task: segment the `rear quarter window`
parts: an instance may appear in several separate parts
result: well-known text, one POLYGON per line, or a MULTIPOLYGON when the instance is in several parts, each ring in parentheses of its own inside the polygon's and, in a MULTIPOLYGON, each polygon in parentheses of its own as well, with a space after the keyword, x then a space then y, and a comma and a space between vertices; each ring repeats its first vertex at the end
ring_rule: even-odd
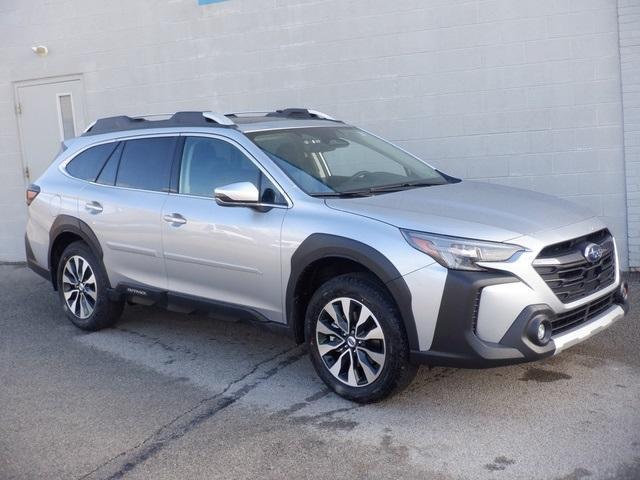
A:
POLYGON ((123 148, 123 142, 120 142, 103 167, 98 176, 96 180, 96 183, 104 185, 108 185, 112 186, 115 185, 118 166, 120 158, 123 148))
POLYGON ((98 145, 89 148, 79 154, 68 163, 65 170, 73 177, 91 182, 95 181, 106 162, 117 147, 117 142, 98 145))

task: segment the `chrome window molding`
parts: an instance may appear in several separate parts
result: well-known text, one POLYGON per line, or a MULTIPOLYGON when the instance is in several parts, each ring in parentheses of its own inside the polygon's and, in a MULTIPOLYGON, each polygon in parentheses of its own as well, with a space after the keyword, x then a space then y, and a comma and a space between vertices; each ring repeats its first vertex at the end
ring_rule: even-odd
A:
POLYGON ((73 176, 67 172, 66 167, 69 163, 79 155, 90 148, 109 143, 115 143, 128 140, 143 138, 176 137, 181 135, 178 133, 158 133, 154 134, 143 134, 120 137, 114 137, 109 139, 105 139, 87 145, 82 148, 60 162, 57 169, 68 177, 87 183, 92 183, 98 185, 105 186, 105 185, 87 181, 73 176))
MULTIPOLYGON (((286 205, 274 204, 268 204, 269 208, 283 208, 288 209, 293 207, 293 202, 290 197, 276 180, 258 160, 239 143, 229 138, 219 134, 202 132, 190 132, 181 131, 177 132, 172 132, 137 134, 115 137, 95 142, 85 146, 60 162, 57 169, 65 176, 76 181, 101 187, 169 195, 169 194, 195 198, 215 200, 213 197, 202 196, 150 190, 112 185, 107 185, 85 180, 72 176, 66 169, 67 165, 79 155, 90 148, 109 143, 145 138, 149 138, 193 136, 213 138, 224 141, 237 148, 274 184, 287 203, 286 205)), ((261 205, 267 207, 267 204, 261 205)))
MULTIPOLYGON (((289 196, 269 171, 243 146, 238 142, 228 137, 219 134, 198 132, 181 132, 179 136, 192 137, 204 137, 217 139, 226 142, 235 147, 257 167, 274 185, 276 187, 287 203, 286 205, 273 204, 280 208, 290 208, 293 206, 293 202, 289 196)), ((212 197, 185 194, 179 192, 171 194, 176 195, 181 195, 198 198, 203 198, 216 200, 212 197)))

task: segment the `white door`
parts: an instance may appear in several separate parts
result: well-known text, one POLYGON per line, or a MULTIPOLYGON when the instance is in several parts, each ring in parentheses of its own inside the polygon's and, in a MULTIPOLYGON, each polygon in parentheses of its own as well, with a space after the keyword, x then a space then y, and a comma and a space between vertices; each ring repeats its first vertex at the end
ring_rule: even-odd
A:
POLYGON ((76 76, 59 78, 35 80, 15 83, 16 106, 19 122, 20 136, 23 158, 24 173, 27 183, 35 181, 46 169, 59 151, 63 140, 74 137, 80 134, 85 125, 83 102, 83 90, 81 78, 76 76))

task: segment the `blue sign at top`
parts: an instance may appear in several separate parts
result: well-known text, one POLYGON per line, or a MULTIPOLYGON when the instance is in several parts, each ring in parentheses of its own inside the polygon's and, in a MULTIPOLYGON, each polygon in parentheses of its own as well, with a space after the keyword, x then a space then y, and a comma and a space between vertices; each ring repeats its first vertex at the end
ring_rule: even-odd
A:
POLYGON ((201 5, 206 5, 216 3, 220 3, 228 0, 198 0, 198 4, 201 5))

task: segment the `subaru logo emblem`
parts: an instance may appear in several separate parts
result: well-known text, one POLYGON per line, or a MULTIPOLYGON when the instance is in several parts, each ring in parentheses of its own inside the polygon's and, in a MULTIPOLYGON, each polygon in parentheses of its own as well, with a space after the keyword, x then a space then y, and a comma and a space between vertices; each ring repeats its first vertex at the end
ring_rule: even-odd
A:
POLYGON ((604 248, 600 245, 592 243, 586 246, 584 250, 583 254, 586 260, 592 264, 597 262, 603 257, 604 253, 604 248))

